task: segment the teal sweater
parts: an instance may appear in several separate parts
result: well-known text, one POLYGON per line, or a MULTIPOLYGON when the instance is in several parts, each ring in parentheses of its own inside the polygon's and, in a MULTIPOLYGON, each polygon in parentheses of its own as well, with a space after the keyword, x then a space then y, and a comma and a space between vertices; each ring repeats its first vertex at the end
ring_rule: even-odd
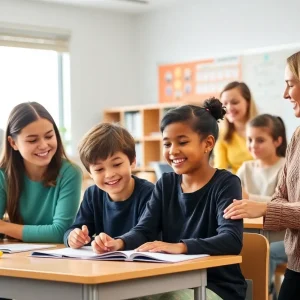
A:
MULTIPOLYGON (((64 233, 73 222, 79 206, 81 189, 82 174, 79 168, 64 160, 55 187, 46 187, 40 182, 32 181, 24 174, 24 187, 20 197, 19 206, 20 204, 20 213, 24 224, 22 236, 22 241, 28 242, 62 243, 64 233)), ((3 170, 0 169, 0 213, 1 219, 6 210, 6 176, 3 170)))

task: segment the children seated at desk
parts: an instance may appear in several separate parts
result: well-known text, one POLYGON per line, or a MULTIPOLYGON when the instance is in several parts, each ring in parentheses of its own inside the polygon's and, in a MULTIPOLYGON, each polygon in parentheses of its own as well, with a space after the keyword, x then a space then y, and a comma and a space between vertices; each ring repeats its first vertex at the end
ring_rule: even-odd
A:
MULTIPOLYGON (((246 129, 247 143, 250 152, 255 160, 245 162, 238 171, 237 174, 241 180, 243 191, 243 199, 248 199, 263 202, 270 202, 278 182, 279 176, 285 162, 285 156, 287 145, 285 127, 281 118, 267 114, 263 114, 256 117, 249 122, 246 129)), ((287 257, 285 253, 283 241, 271 243, 270 248, 269 281, 269 294, 275 293, 272 281, 277 265, 287 262, 287 257)))
MULTIPOLYGON (((214 98, 205 101, 204 107, 188 105, 169 110, 161 121, 161 131, 163 135, 163 153, 166 160, 172 167, 175 173, 164 173, 156 185, 153 194, 139 223, 129 232, 114 239, 104 232, 96 236, 92 244, 94 251, 98 253, 122 249, 155 252, 221 255, 239 254, 242 248, 243 226, 242 220, 236 221, 223 219, 223 210, 231 203, 234 198, 240 199, 242 194, 240 181, 238 177, 225 170, 214 169, 209 164, 209 158, 218 137, 218 120, 223 118, 225 112, 220 101, 214 98), (156 235, 162 232, 162 241, 155 241, 156 235)), ((229 299, 240 300, 245 299, 246 283, 238 264, 234 265, 207 269, 207 275, 208 299, 229 299)), ((193 299, 193 290, 184 291, 186 299, 193 299)), ((171 294, 167 294, 164 299, 174 299, 171 294)), ((174 292, 176 298, 178 293, 174 292)))
POLYGON ((64 233, 73 221, 79 205, 82 177, 81 170, 67 159, 58 129, 53 119, 47 110, 37 102, 26 102, 16 106, 10 114, 4 138, 4 149, 0 163, 0 213, 1 219, 6 211, 10 222, 0 221, 0 233, 27 242, 62 243, 64 233))
POLYGON ((152 183, 134 176, 131 174, 136 162, 135 141, 128 131, 116 124, 103 123, 91 129, 84 137, 79 147, 80 159, 96 184, 87 189, 74 223, 64 235, 64 241, 65 245, 75 248, 79 248, 87 244, 91 241, 93 235, 105 232, 112 236, 119 236, 129 231, 137 224, 143 213, 146 205, 151 196, 154 186, 152 183))

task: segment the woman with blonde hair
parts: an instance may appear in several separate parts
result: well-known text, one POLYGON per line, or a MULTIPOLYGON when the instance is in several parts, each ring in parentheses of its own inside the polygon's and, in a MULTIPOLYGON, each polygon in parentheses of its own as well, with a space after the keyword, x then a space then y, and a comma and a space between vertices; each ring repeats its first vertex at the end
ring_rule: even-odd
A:
MULTIPOLYGON (((258 202, 250 200, 234 200, 233 203, 226 208, 224 218, 229 219, 254 218, 264 216, 264 229, 277 231, 286 229, 285 241, 285 249, 288 259, 288 264, 284 279, 281 288, 278 300, 289 300, 300 299, 300 233, 300 167, 298 158, 300 150, 300 127, 298 127, 294 133, 286 153, 286 160, 277 185, 276 190, 272 198, 271 202, 258 202)), ((297 52, 288 58, 285 70, 285 77, 286 87, 284 93, 284 98, 289 100, 292 104, 296 118, 300 118, 300 52, 297 52)))
POLYGON ((256 107, 249 88, 244 82, 239 82, 235 81, 226 85, 221 93, 220 100, 226 108, 227 113, 226 113, 224 122, 221 125, 220 137, 215 147, 214 154, 214 165, 216 168, 229 169, 235 174, 244 161, 251 160, 252 157, 247 148, 246 143, 246 125, 248 121, 257 115, 256 107))

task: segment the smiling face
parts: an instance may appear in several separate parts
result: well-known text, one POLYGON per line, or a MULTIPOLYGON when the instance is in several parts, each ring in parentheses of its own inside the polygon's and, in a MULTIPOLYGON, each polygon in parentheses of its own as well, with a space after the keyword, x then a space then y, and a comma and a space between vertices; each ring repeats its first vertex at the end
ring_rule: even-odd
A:
POLYGON ((240 91, 239 88, 234 88, 223 92, 220 99, 222 103, 226 108, 226 114, 225 116, 227 120, 231 123, 239 122, 243 122, 247 121, 247 117, 248 107, 249 105, 246 99, 242 96, 240 91))
POLYGON ((23 128, 18 135, 14 139, 9 135, 8 140, 11 146, 15 151, 19 151, 20 155, 23 157, 25 169, 26 169, 27 173, 32 174, 36 168, 41 169, 46 169, 57 150, 57 140, 53 125, 51 122, 43 118, 39 118, 39 119, 31 123, 23 128))
POLYGON ((284 92, 284 98, 289 100, 292 104, 294 111, 295 116, 298 118, 300 117, 300 82, 298 78, 292 73, 288 65, 287 65, 285 69, 285 74, 286 88, 284 92))
POLYGON ((89 166, 91 178, 92 178, 97 186, 102 190, 108 193, 111 199, 115 201, 122 201, 128 199, 131 195, 133 191, 134 187, 134 180, 131 175, 131 171, 135 166, 135 160, 131 165, 128 157, 122 152, 118 152, 104 160, 99 160, 96 164, 92 164, 89 166))
POLYGON ((271 137, 270 129, 265 127, 257 127, 247 126, 246 132, 247 140, 247 144, 249 151, 253 157, 253 158, 258 159, 264 160, 272 157, 276 157, 277 156, 276 151, 277 149, 280 145, 282 141, 282 137, 278 138, 278 140, 274 140, 272 136, 271 137))
POLYGON ((207 141, 210 140, 212 136, 207 137, 209 138, 202 139, 197 132, 193 131, 189 124, 178 122, 166 126, 163 132, 163 154, 165 159, 172 167, 177 174, 190 174, 200 169, 203 164, 207 164, 210 150, 211 151, 214 145, 207 141))

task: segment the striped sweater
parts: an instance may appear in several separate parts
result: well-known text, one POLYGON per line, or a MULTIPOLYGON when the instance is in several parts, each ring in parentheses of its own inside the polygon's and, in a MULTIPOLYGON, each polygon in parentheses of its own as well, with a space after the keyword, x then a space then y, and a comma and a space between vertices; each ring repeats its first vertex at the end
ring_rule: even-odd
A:
POLYGON ((264 221, 264 229, 269 230, 282 230, 286 229, 285 242, 285 250, 288 257, 288 268, 293 271, 300 272, 300 166, 299 162, 300 148, 300 127, 298 127, 295 132, 288 147, 286 157, 286 161, 281 173, 276 189, 271 201, 267 205, 266 215, 264 221))

